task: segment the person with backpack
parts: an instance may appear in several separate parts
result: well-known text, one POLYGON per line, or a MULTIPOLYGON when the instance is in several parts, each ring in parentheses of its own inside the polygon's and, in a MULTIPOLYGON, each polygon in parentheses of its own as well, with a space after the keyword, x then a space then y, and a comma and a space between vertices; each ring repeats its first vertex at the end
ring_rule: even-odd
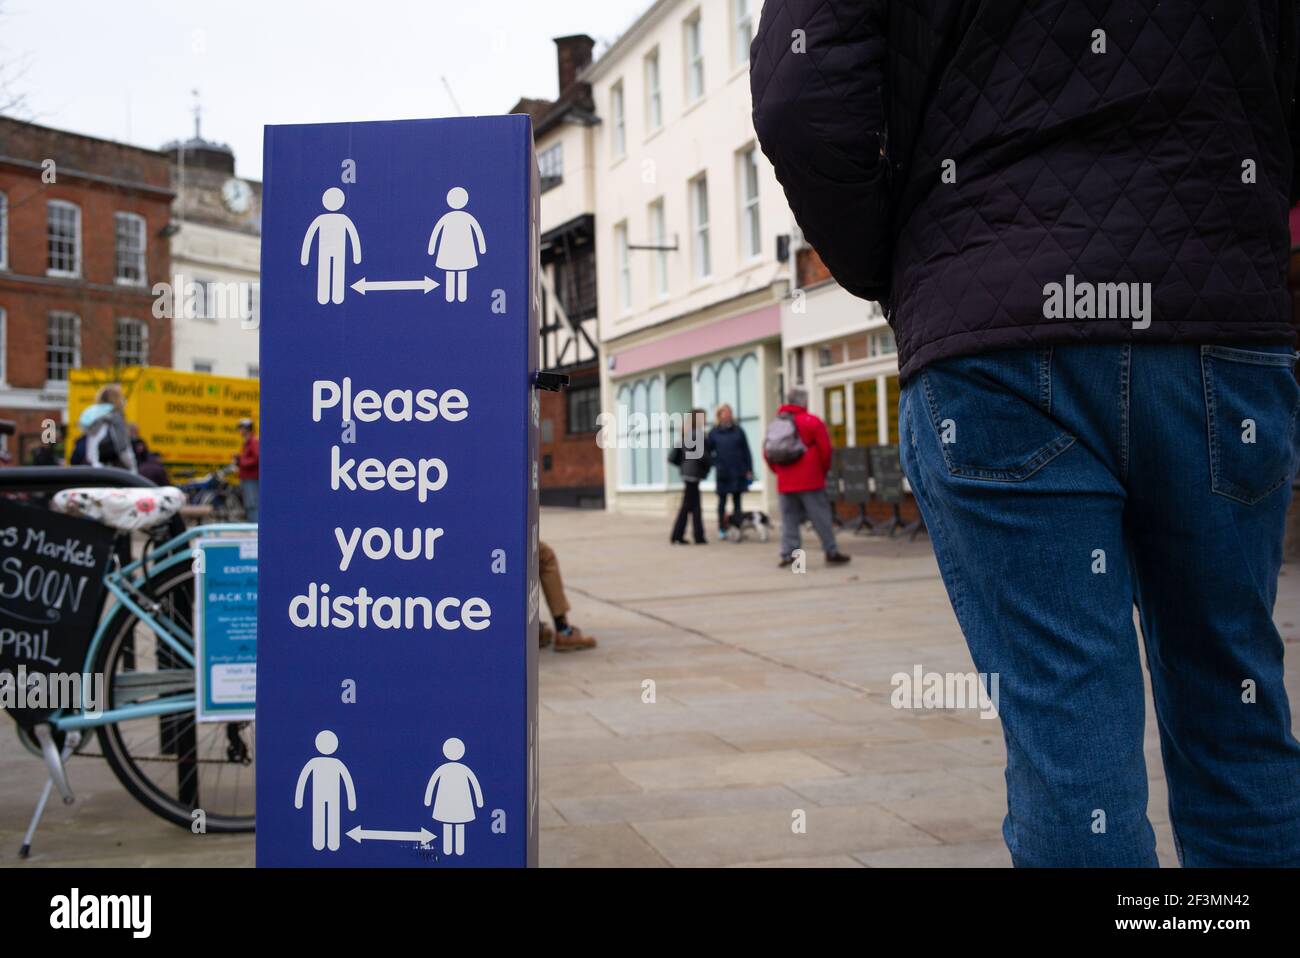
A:
POLYGON ((825 490, 827 474, 831 468, 833 452, 827 427, 820 418, 807 411, 807 392, 799 387, 789 390, 787 401, 767 427, 763 449, 764 460, 776 475, 781 515, 780 567, 790 566, 801 543, 801 524, 806 519, 811 521, 820 539, 828 565, 847 563, 851 558, 840 552, 835 539, 830 503, 825 490))
POLYGON ((113 467, 135 472, 137 464, 125 416, 125 400, 120 385, 113 383, 101 387, 96 396, 95 402, 84 410, 78 420, 79 427, 84 434, 84 453, 86 464, 95 467, 113 467))
POLYGON ((686 544, 685 533, 687 519, 691 520, 695 544, 706 544, 700 494, 700 483, 706 478, 712 467, 712 457, 705 426, 705 414, 703 409, 692 409, 684 423, 680 440, 670 452, 668 459, 670 464, 678 467, 684 484, 683 498, 673 527, 670 541, 674 544, 686 544))
POLYGON ((754 127, 805 237, 846 291, 883 304, 898 345, 900 455, 977 672, 1000 677, 997 708, 1007 746, 1005 840, 1015 866, 1156 867, 1159 862, 1149 809, 1144 662, 1149 669, 1177 858, 1184 867, 1300 866, 1300 760, 1274 612, 1291 491, 1300 458, 1293 304, 1286 287, 1289 211, 1300 198, 1300 10, 1294 0, 1133 0, 1120 4, 1035 0, 768 0, 750 52, 754 127))

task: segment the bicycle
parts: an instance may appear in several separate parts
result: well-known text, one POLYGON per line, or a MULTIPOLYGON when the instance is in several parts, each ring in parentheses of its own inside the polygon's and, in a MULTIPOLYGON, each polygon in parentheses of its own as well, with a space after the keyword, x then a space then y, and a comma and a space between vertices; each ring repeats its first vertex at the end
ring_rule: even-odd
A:
POLYGON ((238 488, 230 482, 230 476, 236 471, 234 466, 228 465, 219 468, 199 478, 194 479, 179 486, 190 505, 211 507, 211 518, 217 523, 241 522, 245 520, 246 514, 242 497, 238 488))
MULTIPOLYGON (((64 766, 74 754, 102 757, 126 790, 150 812, 189 830, 201 808, 207 832, 246 832, 254 830, 255 721, 200 723, 195 719, 194 539, 254 535, 258 526, 250 523, 209 524, 188 529, 177 515, 168 522, 143 531, 148 536, 139 558, 117 564, 103 578, 105 602, 84 658, 82 674, 104 677, 106 700, 93 712, 76 709, 57 711, 31 728, 17 724, 24 746, 42 757, 50 773, 19 854, 25 858, 52 788, 56 788, 67 805, 75 800, 64 766), (88 751, 94 730, 99 752, 88 751)), ((54 493, 63 489, 87 487, 157 488, 148 480, 122 470, 81 467, 26 467, 0 470, 0 493, 54 493)))

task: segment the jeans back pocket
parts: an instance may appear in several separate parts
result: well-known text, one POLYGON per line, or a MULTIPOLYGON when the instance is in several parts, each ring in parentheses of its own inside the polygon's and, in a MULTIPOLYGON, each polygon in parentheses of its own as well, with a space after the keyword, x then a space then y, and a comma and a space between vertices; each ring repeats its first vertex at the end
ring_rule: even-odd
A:
POLYGON ((1212 492, 1253 506, 1294 477, 1296 469, 1295 428, 1300 392, 1293 370, 1296 354, 1288 347, 1259 347, 1251 349, 1207 345, 1201 347, 1201 361, 1206 408, 1212 492))
POLYGON ((1026 479, 1071 446, 1076 439, 1051 418, 1051 348, 1007 350, 941 361, 919 372, 921 388, 948 471, 952 476, 1015 483, 1026 479))

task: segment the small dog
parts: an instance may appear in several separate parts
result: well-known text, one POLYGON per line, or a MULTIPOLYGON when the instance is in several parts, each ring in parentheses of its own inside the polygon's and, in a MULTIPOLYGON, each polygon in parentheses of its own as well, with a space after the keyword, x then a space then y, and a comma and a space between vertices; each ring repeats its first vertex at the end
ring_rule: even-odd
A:
POLYGON ((734 542, 740 542, 744 540, 747 532, 755 532, 759 542, 767 542, 770 538, 772 526, 770 518, 764 511, 748 511, 729 516, 728 523, 727 538, 734 542))

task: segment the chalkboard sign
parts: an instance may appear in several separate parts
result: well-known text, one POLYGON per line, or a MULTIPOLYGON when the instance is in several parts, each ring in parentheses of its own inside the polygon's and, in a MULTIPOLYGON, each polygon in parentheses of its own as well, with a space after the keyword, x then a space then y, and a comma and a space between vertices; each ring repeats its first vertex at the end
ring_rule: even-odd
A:
POLYGON ((111 559, 114 535, 107 527, 86 519, 70 517, 0 498, 0 701, 20 723, 30 726, 45 719, 55 709, 43 706, 49 702, 46 692, 54 687, 50 676, 82 674, 85 654, 99 618, 103 594, 102 578, 111 559), (37 699, 35 685, 47 690, 37 699), (28 688, 16 688, 22 680, 28 688))
POLYGON ((842 466, 843 498, 848 503, 864 503, 870 501, 870 486, 869 479, 871 474, 866 447, 850 447, 842 450, 842 466))
POLYGON ((826 484, 826 492, 829 499, 834 502, 840 499, 842 492, 840 483, 842 452, 842 448, 833 448, 832 453, 832 465, 825 478, 826 484))
POLYGON ((902 481, 903 477, 899 455, 899 448, 895 445, 880 445, 869 447, 871 471, 876 483, 876 493, 880 501, 890 503, 901 502, 903 495, 902 481))

